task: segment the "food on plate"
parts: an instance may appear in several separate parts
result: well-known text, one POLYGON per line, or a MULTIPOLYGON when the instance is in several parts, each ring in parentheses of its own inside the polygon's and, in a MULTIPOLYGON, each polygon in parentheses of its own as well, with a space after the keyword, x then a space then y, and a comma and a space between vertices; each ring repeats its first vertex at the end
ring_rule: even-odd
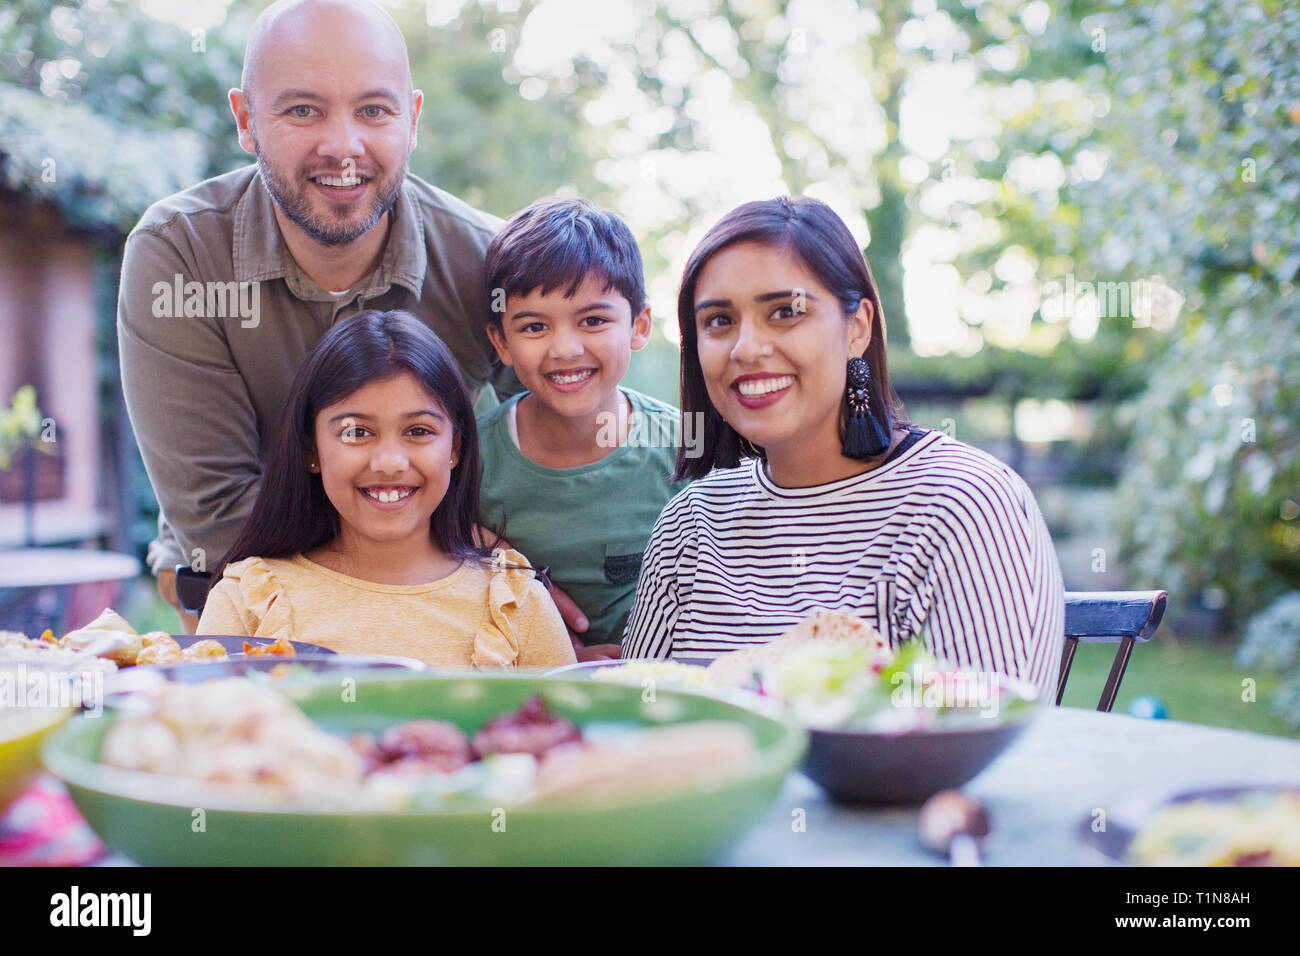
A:
POLYGON ((555 747, 580 740, 581 735, 577 727, 569 721, 550 712, 541 696, 533 696, 516 711, 490 720, 473 738, 472 747, 475 754, 480 757, 496 754, 526 753, 539 758, 555 747))
POLYGON ((59 643, 40 639, 34 640, 21 633, 0 631, 0 664, 32 664, 55 668, 70 664, 75 665, 78 672, 84 673, 101 672, 115 672, 118 668, 113 661, 101 658, 82 658, 75 649, 63 646, 59 643))
POLYGON ((106 608, 97 618, 84 627, 68 633, 58 642, 61 646, 74 649, 84 649, 92 643, 111 637, 116 639, 116 643, 96 656, 111 660, 119 666, 131 666, 136 662, 136 658, 142 647, 141 637, 126 620, 111 609, 106 608))
POLYGON ((1148 822, 1139 829, 1128 849, 1131 862, 1146 866, 1300 866, 1300 790, 1269 791, 1246 791, 1226 800, 1204 798, 1168 804, 1155 811, 1148 822))
MULTIPOLYGON (((184 649, 173 636, 165 632, 137 633, 125 619, 110 608, 84 627, 71 631, 62 638, 56 638, 48 629, 35 641, 17 632, 0 632, 0 660, 33 660, 32 653, 49 653, 38 659, 52 663, 73 659, 73 655, 92 646, 99 648, 108 640, 108 645, 92 652, 99 659, 120 667, 228 660, 230 656, 221 642, 213 639, 199 639, 184 649)), ((289 640, 280 638, 266 645, 243 642, 244 656, 296 656, 296 650, 289 640)))
POLYGON ((785 702, 793 719, 807 726, 826 729, 838 728, 874 732, 909 732, 999 718, 1022 708, 1033 699, 1033 688, 1019 688, 999 674, 959 670, 940 662, 918 642, 908 643, 893 660, 886 661, 871 648, 855 642, 829 640, 799 645, 763 668, 760 677, 760 693, 785 702))
POLYGON ((634 661, 597 668, 592 671, 591 679, 602 682, 638 685, 648 680, 664 686, 688 689, 710 689, 718 686, 713 674, 705 667, 674 661, 634 661))
POLYGON ((412 773, 447 772, 458 770, 470 763, 473 758, 469 740, 459 727, 448 722, 430 719, 417 719, 389 727, 376 742, 371 736, 366 745, 360 746, 354 741, 354 748, 361 752, 368 772, 412 773))
POLYGON ((134 661, 135 665, 169 665, 182 663, 185 659, 182 649, 179 644, 171 635, 160 632, 144 636, 149 639, 139 652, 134 661))
POLYGON ((754 757, 756 749, 752 734, 742 726, 721 721, 698 721, 690 723, 652 728, 608 740, 562 745, 549 753, 538 769, 535 786, 535 800, 615 798, 624 795, 651 793, 714 784, 742 770, 754 757))
POLYGON ((331 788, 357 786, 362 778, 362 760, 344 740, 320 730, 286 697, 237 677, 191 685, 169 683, 141 695, 153 706, 148 713, 119 715, 106 735, 101 752, 101 761, 115 767, 202 781, 275 787, 291 797, 307 797, 331 788))
POLYGON ((775 665, 787 654, 811 643, 832 642, 843 643, 861 647, 872 660, 888 661, 894 656, 887 640, 872 626, 854 615, 834 610, 819 610, 809 615, 774 641, 729 653, 715 660, 708 668, 711 677, 720 684, 744 686, 765 668, 775 665))
POLYGON ((219 660, 226 660, 228 656, 224 647, 220 642, 208 639, 198 641, 182 650, 182 658, 186 661, 219 660))
POLYGON ((460 810, 557 800, 597 800, 708 785, 742 771, 758 753, 749 729, 716 720, 642 729, 605 728, 591 741, 572 722, 551 712, 542 696, 532 697, 515 710, 488 720, 470 740, 460 726, 424 717, 392 724, 378 735, 335 736, 312 723, 290 700, 269 687, 243 678, 229 678, 198 684, 170 684, 140 693, 150 710, 118 717, 106 735, 99 760, 114 767, 204 782, 242 785, 250 793, 284 803, 377 810, 460 810))
POLYGON ((272 643, 265 645, 255 645, 248 641, 243 641, 243 653, 247 656, 283 655, 290 656, 296 655, 295 649, 290 641, 282 637, 272 643))

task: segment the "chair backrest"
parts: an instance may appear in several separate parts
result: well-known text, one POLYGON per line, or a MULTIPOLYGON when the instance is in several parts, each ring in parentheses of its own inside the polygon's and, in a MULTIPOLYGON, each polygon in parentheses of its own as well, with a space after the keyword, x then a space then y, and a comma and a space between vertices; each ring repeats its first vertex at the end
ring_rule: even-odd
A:
POLYGON ((186 565, 177 565, 175 570, 176 574, 176 591, 178 602, 184 611, 195 616, 201 616, 208 592, 211 574, 197 571, 186 565))
POLYGON ((1109 712, 1112 708, 1134 644, 1150 640, 1162 619, 1167 603, 1167 590, 1151 591, 1093 592, 1065 592, 1065 639, 1056 700, 1058 706, 1062 699, 1078 643, 1120 643, 1098 705, 1098 711, 1109 712))

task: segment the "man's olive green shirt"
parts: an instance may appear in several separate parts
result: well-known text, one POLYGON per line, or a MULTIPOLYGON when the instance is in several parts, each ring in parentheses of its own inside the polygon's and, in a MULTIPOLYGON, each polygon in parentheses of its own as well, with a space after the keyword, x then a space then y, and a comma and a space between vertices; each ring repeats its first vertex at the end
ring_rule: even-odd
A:
POLYGON ((262 471, 294 375, 317 340, 336 323, 364 309, 409 309, 443 339, 456 359, 474 397, 490 381, 502 395, 519 391, 518 381, 498 361, 484 330, 489 305, 483 270, 486 247, 502 223, 408 173, 397 201, 381 265, 349 291, 337 295, 318 286, 298 265, 283 242, 270 197, 254 164, 202 183, 152 205, 126 240, 117 326, 125 400, 147 472, 160 505, 159 536, 150 547, 149 562, 154 572, 181 563, 214 567, 233 543, 258 493, 262 471))

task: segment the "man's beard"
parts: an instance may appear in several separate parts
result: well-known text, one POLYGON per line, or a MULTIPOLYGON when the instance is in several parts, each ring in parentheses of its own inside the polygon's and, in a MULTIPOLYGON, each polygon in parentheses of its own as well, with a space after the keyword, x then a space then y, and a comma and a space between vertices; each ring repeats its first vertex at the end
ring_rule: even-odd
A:
POLYGON ((394 206, 401 189, 408 166, 404 158, 401 170, 392 178, 390 189, 383 193, 379 179, 370 180, 375 187, 375 198, 368 212, 359 219, 343 222, 313 214, 305 186, 297 189, 268 162, 254 138, 259 171, 268 191, 287 218, 299 227, 318 243, 327 246, 344 245, 357 239, 374 227, 394 206))

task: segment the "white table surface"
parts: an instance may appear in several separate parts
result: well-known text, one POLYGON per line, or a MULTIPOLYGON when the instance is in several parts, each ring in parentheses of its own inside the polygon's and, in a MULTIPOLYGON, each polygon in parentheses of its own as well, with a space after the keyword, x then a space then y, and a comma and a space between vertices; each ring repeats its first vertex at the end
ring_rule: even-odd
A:
MULTIPOLYGON (((1100 808, 1111 822, 1124 820, 1124 806, 1161 793, 1205 787, 1250 784, 1300 784, 1300 740, 1067 707, 1046 709, 1015 743, 962 790, 983 802, 991 815, 993 830, 982 846, 982 865, 1105 865, 1108 861, 1082 841, 1078 828, 1100 808)), ((917 840, 917 808, 872 809, 836 806, 807 777, 791 773, 771 812, 719 862, 735 865, 945 865, 947 860, 925 850, 917 840), (794 829, 796 809, 803 809, 803 833, 794 829)))

